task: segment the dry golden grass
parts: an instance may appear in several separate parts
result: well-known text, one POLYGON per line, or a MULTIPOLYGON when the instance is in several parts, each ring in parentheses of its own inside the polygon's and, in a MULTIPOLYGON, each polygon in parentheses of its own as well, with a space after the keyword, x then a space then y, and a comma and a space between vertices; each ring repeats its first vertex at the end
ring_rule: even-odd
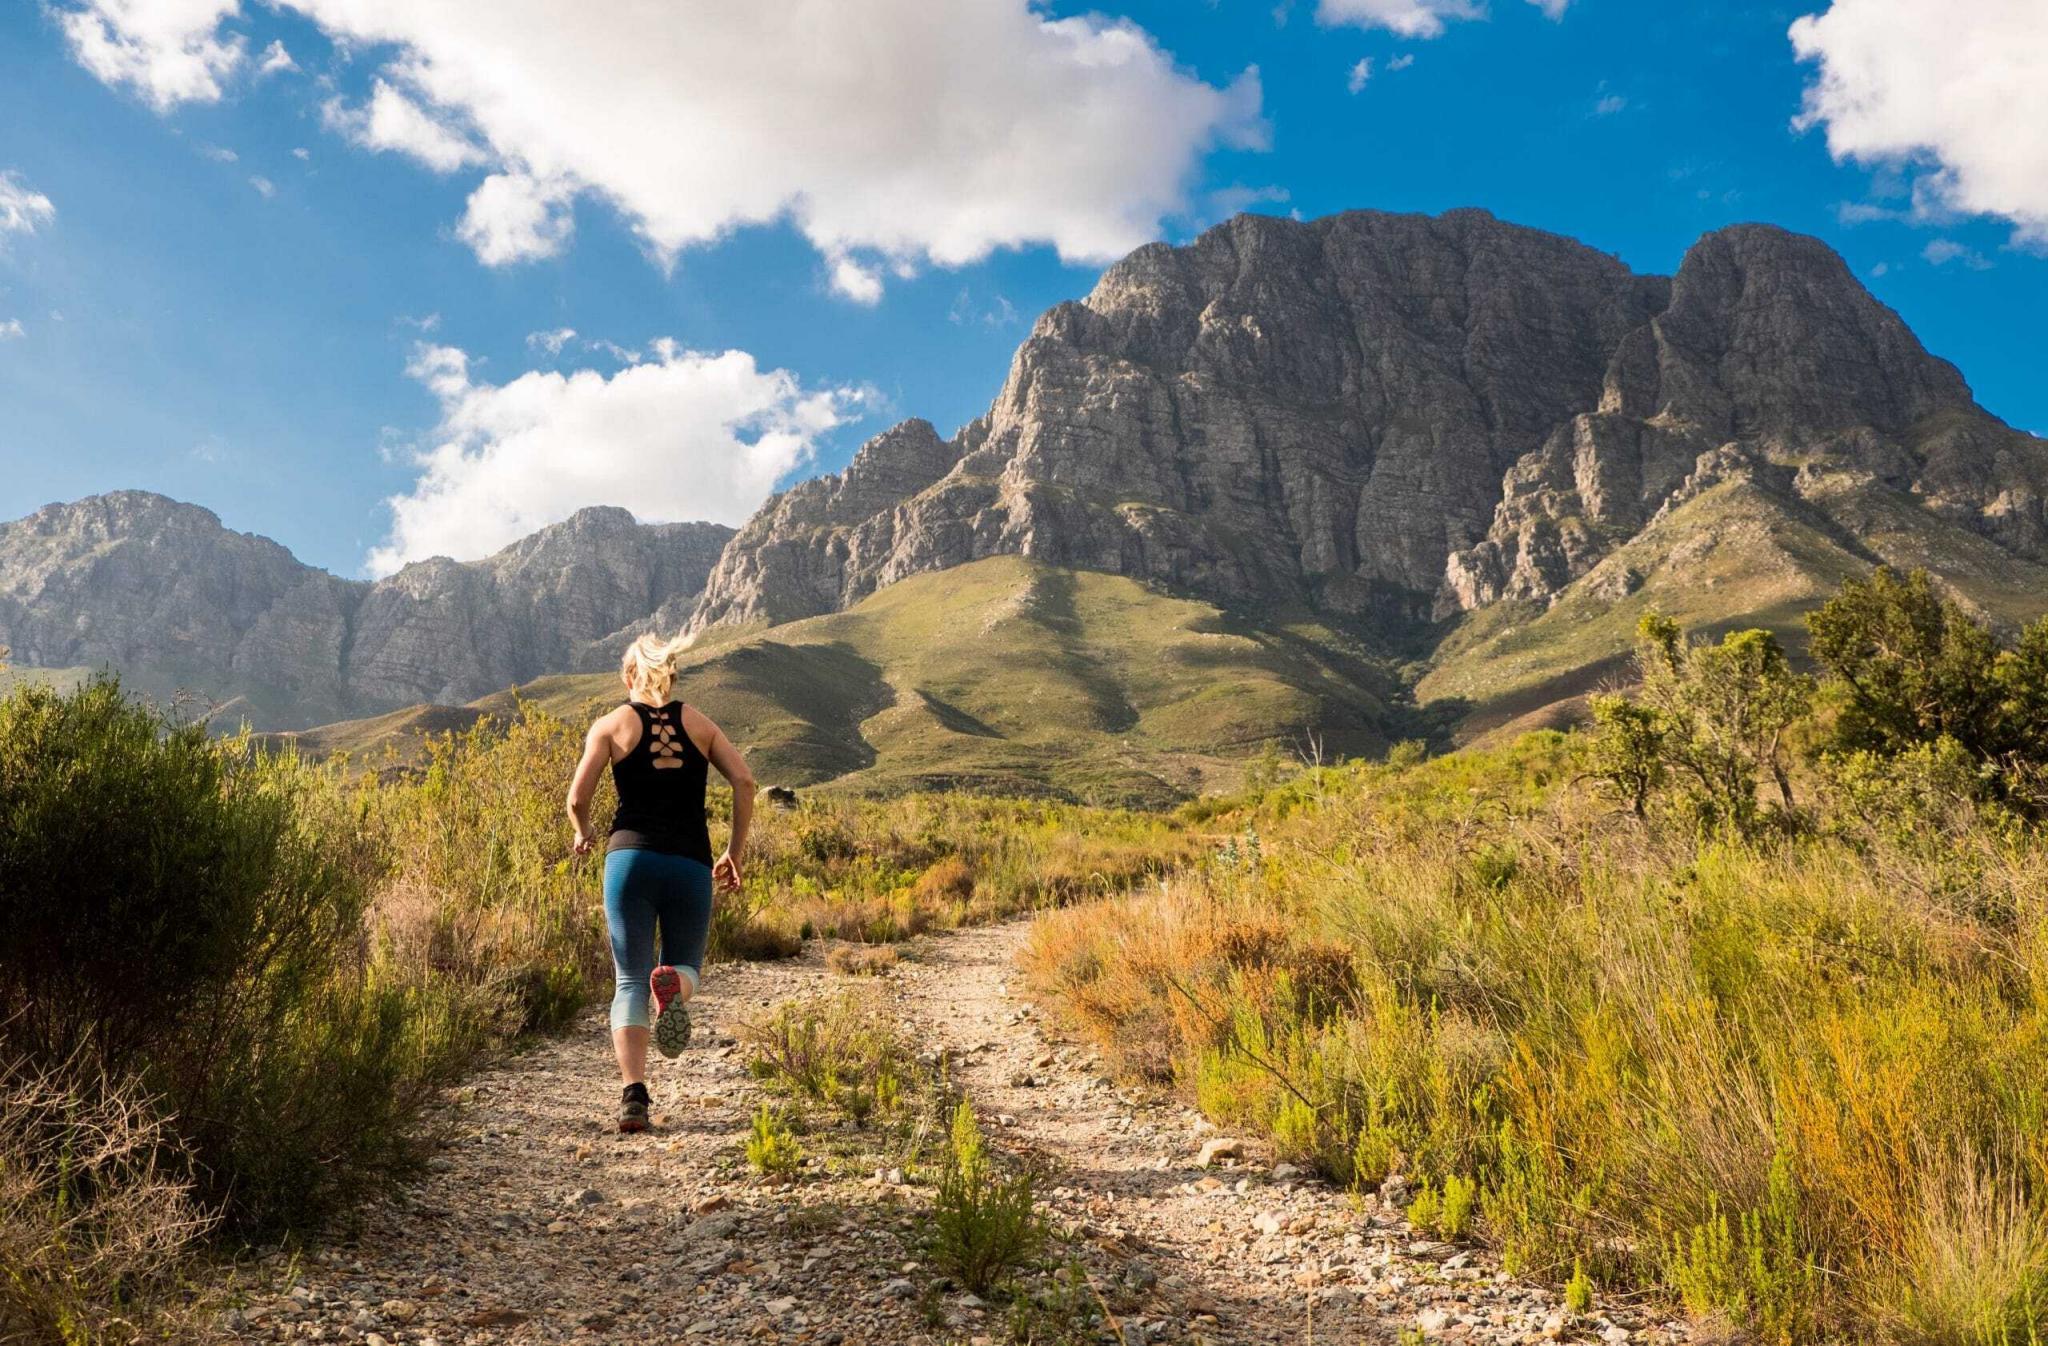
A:
POLYGON ((841 943, 832 947, 827 955, 827 965, 836 973, 849 976, 885 976, 893 970, 900 960, 899 952, 894 945, 870 945, 841 943))
POLYGON ((0 1342, 63 1342, 68 1346, 198 1340, 201 1305, 182 1282, 186 1259, 217 1222, 194 1198, 175 1137, 150 1102, 134 1084, 99 1076, 16 1067, 0 1074, 0 1342))
POLYGON ((1395 1168, 1441 1192, 1477 1190, 1475 1233, 1501 1247, 1510 1267, 1562 1280, 1580 1263, 1600 1286, 1652 1288, 1766 1341, 1873 1340, 2029 1346, 2048 1325, 2039 1254, 2048 1183, 2048 840, 2006 826, 1941 841, 1837 817, 1809 835, 1755 841, 1660 834, 1616 814, 1573 784, 1570 741, 1542 734, 1495 754, 1468 753, 1403 770, 1363 767, 1311 772, 1206 824, 1229 839, 1162 888, 1044 916, 1024 955, 1032 985, 1125 1075, 1170 1081, 1220 1122, 1266 1133, 1280 1153, 1365 1186, 1395 1168))

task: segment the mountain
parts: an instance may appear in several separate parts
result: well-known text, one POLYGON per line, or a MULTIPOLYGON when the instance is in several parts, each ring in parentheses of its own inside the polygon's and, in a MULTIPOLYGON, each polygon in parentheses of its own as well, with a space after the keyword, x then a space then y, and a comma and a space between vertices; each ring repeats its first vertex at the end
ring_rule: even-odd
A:
POLYGON ((1462 209, 1434 217, 1355 211, 1308 222, 1241 215, 1184 246, 1148 245, 1108 269, 1088 297, 1045 312, 1022 345, 990 410, 949 437, 914 419, 870 439, 846 468, 775 495, 736 533, 706 525, 640 526, 621 510, 589 510, 481 562, 424 561, 372 586, 336 579, 191 507, 132 492, 51 508, 0 529, 0 635, 22 662, 69 670, 102 662, 230 696, 269 726, 365 716, 303 740, 356 746, 467 721, 507 685, 541 676, 535 695, 609 699, 609 681, 555 677, 605 668, 634 631, 685 627, 699 635, 702 685, 800 778, 1013 780, 1031 788, 1068 788, 1102 763, 1118 789, 1173 757, 1204 761, 1314 728, 1331 741, 1370 746, 1422 724, 1387 671, 1397 659, 1438 723, 1455 713, 1465 734, 1553 721, 1624 666, 1636 620, 1653 607, 1706 632, 1761 622, 1803 646, 1802 616, 1847 578, 1881 563, 1929 568, 1956 599, 2001 628, 2048 611, 2048 442, 2004 426, 1822 242, 1763 225, 1735 225, 1700 238, 1671 277, 1646 275, 1572 240, 1462 209), (1090 746, 1064 767, 1058 725, 1071 718, 1090 746), (1217 683, 1206 699, 1190 679, 1209 651, 1217 683), (1098 606, 1060 617, 1062 587, 1098 606))
POLYGON ((373 584, 342 579, 304 564, 271 539, 227 530, 210 511, 146 492, 124 491, 51 506, 0 527, 0 639, 18 665, 55 669, 112 666, 140 689, 164 695, 183 688, 224 703, 221 714, 266 728, 289 728, 422 702, 464 701, 550 672, 607 666, 633 631, 661 606, 691 603, 732 529, 707 523, 640 525, 622 508, 589 508, 476 563, 423 560, 373 584))
MULTIPOLYGON (((1309 620, 1255 625, 1201 601, 1172 597, 1129 578, 1051 566, 1023 557, 995 557, 892 584, 845 610, 761 630, 712 632, 689 652, 678 689, 726 729, 762 780, 799 786, 830 780, 873 791, 942 787, 1041 792, 1131 803, 1164 803, 1239 779, 1244 761, 1271 742, 1313 752, 1312 729, 1327 755, 1377 754, 1410 718, 1396 672, 1342 636, 1309 620)), ((348 750, 377 767, 387 744, 406 764, 423 736, 514 712, 513 696, 501 692, 461 708, 427 708, 325 727, 293 737, 304 751, 348 750)), ((518 697, 578 722, 620 699, 615 673, 547 677, 518 689, 518 697)))
POLYGON ((1882 561, 1930 564, 1960 598, 1994 621, 2014 621, 2048 608, 2048 442, 2014 431, 1976 405, 1958 370, 1930 354, 1824 243, 1765 225, 1738 225, 1702 237, 1673 277, 1647 276, 1574 241, 1462 209, 1434 217, 1355 211, 1308 222, 1240 215, 1184 247, 1146 246, 1109 269, 1087 299, 1048 310, 1023 344, 990 411, 948 439, 911 420, 868 442, 844 473, 807 482, 771 500, 737 534, 708 581, 691 626, 781 622, 840 609, 905 578, 1000 553, 1137 577, 1238 610, 1292 602, 1435 653, 1423 694, 1470 700, 1484 725, 1573 696, 1620 667, 1637 612, 1655 602, 1711 628, 1761 615, 1797 641, 1799 615, 1842 578, 1882 561))

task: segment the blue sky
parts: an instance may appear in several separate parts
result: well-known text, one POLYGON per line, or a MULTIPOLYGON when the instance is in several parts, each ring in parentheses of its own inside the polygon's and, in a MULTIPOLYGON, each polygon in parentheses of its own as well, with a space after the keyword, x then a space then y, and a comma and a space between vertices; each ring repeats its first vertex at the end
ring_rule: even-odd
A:
POLYGON ((950 430, 985 409, 1036 312, 1089 289, 1111 249, 1152 237, 1183 240, 1237 208, 1312 216, 1354 207, 1433 212, 1466 205, 1578 237, 1641 270, 1670 271, 1703 230, 1757 219, 1820 235, 2011 423, 2048 432, 2039 329, 2048 304, 2048 191, 2012 138, 2041 135, 2048 55, 2022 47, 2018 88, 1968 87, 1970 56, 1906 21, 1980 10, 1986 26, 2015 21, 2029 0, 1835 0, 1834 5, 1436 0, 1155 0, 1098 8, 975 0, 993 28, 932 32, 902 0, 874 0, 867 27, 788 58, 786 30, 637 34, 583 51, 541 32, 527 48, 462 31, 461 9, 423 3, 394 20, 373 0, 315 0, 287 9, 222 0, 204 32, 118 25, 156 0, 98 13, 88 0, 0 6, 0 519, 103 490, 140 486, 197 502, 344 575, 441 549, 473 552, 599 496, 644 514, 741 518, 774 481, 839 467, 864 437, 912 414, 950 430), (700 96, 662 52, 747 50, 746 78, 700 96), (560 51, 567 72, 529 108, 522 63, 560 51), (1802 14, 1828 12, 1813 61, 1799 61, 1787 31, 1802 14), (1062 53, 1135 50, 1109 85, 1062 53), (595 95, 641 77, 612 138, 595 95), (1840 85, 1811 125, 1793 125, 1824 68, 1840 85), (379 82, 398 94, 375 124, 379 82), (508 196, 472 202, 488 177, 508 196), (643 49, 653 70, 621 71, 643 49))

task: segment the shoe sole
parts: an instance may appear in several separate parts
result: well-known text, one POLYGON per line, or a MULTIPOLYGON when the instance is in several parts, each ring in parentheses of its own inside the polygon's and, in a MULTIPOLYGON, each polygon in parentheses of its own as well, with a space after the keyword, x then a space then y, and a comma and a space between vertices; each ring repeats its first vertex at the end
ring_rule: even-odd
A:
POLYGON ((618 1122, 618 1132, 623 1133, 644 1133, 650 1129, 650 1123, 645 1119, 622 1119, 618 1122))
POLYGON ((653 1034, 657 1047, 665 1057, 673 1058, 689 1045, 691 1026, 687 1009, 681 1004, 670 1005, 681 993, 681 976, 673 967, 664 965, 655 969, 650 978, 650 987, 655 1003, 657 1016, 653 1034))
POLYGON ((665 1057, 673 1058, 679 1055, 689 1044, 691 1037, 691 1023, 687 1009, 682 1005, 675 1005, 661 1015, 655 1026, 654 1035, 657 1047, 665 1057))

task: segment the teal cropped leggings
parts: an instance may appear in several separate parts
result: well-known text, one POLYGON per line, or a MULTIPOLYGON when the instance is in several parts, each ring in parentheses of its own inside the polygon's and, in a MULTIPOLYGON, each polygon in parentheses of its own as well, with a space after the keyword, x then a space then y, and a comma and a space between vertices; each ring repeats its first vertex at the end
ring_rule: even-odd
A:
POLYGON ((604 874, 605 908, 617 984, 609 1015, 612 1028, 649 1026, 650 975, 656 964, 657 928, 661 959, 689 979, 693 992, 698 983, 709 930, 713 896, 712 870, 694 859, 645 849, 614 850, 606 858, 604 874))

